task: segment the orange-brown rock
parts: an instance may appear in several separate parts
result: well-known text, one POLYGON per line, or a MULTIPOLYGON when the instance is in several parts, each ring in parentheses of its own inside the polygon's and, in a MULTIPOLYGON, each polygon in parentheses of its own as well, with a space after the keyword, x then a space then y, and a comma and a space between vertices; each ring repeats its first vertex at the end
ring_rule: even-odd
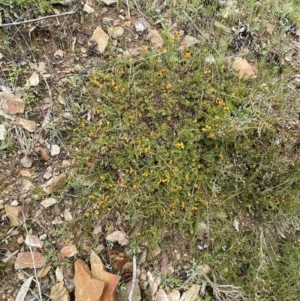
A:
POLYGON ((49 185, 48 189, 47 189, 49 193, 51 193, 62 190, 65 187, 66 183, 66 175, 67 174, 63 173, 56 177, 55 177, 51 180, 51 184, 49 185))
POLYGON ((6 203, 5 208, 6 215, 10 222, 10 226, 14 227, 15 226, 19 226, 23 224, 23 220, 22 213, 20 207, 16 206, 12 206, 6 203))
POLYGON ((13 94, 5 92, 0 92, 0 108, 2 105, 3 111, 3 112, 7 114, 11 114, 24 113, 25 107, 25 103, 18 97, 13 94))
POLYGON ((70 246, 66 246, 62 248, 60 252, 65 256, 63 257, 72 257, 78 253, 78 251, 75 245, 68 245, 70 246))
POLYGON ((91 256, 90 256, 92 275, 93 277, 105 282, 105 285, 103 293, 100 300, 103 301, 114 301, 115 299, 114 297, 116 288, 118 284, 120 278, 116 275, 110 273, 105 270, 103 264, 101 260, 94 251, 91 251, 91 256))
POLYGON ((15 269, 34 268, 41 268, 45 266, 46 264, 46 257, 42 256, 42 254, 38 252, 21 252, 23 253, 18 253, 15 263, 15 269))
POLYGON ((75 290, 75 300, 78 301, 100 301, 101 296, 103 292, 104 286, 104 282, 100 280, 93 278, 90 270, 86 264, 81 259, 77 259, 75 263, 75 274, 74 278, 75 290))

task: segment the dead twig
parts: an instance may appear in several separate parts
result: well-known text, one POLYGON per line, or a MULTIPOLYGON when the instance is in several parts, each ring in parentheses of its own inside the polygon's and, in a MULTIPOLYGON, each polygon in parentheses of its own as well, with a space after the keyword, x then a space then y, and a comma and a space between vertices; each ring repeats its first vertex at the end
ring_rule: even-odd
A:
POLYGON ((135 285, 136 279, 136 257, 137 256, 133 255, 133 271, 132 284, 128 298, 128 301, 132 301, 132 298, 135 285))
POLYGON ((2 24, 0 24, 0 28, 5 27, 13 26, 18 25, 26 24, 36 22, 38 22, 46 19, 59 17, 69 15, 74 14, 79 10, 74 10, 76 11, 72 11, 59 14, 46 16, 34 19, 26 20, 18 22, 2 24))
POLYGON ((130 17, 131 17, 129 4, 128 1, 129 0, 126 0, 127 11, 127 15, 130 17))

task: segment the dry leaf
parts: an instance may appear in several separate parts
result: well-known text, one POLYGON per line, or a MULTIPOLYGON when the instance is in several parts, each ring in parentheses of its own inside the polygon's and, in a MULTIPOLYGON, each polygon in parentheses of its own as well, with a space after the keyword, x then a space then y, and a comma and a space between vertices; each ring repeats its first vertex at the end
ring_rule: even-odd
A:
POLYGON ((58 49, 54 54, 54 56, 58 56, 62 58, 63 58, 64 54, 64 52, 62 50, 58 49))
POLYGON ((64 285, 64 282, 60 282, 56 284, 51 288, 50 297, 51 301, 69 301, 70 299, 69 294, 67 290, 64 285))
POLYGON ((48 265, 46 266, 40 270, 38 271, 37 275, 38 279, 39 277, 40 279, 45 277, 51 269, 52 268, 51 265, 48 265))
POLYGON ((57 99, 59 103, 65 106, 66 104, 66 102, 63 96, 59 94, 58 97, 58 99, 57 99))
POLYGON ((16 297, 15 301, 24 301, 31 284, 32 281, 34 277, 32 276, 28 278, 22 285, 16 297))
POLYGON ((58 266, 55 271, 56 281, 58 282, 63 281, 64 277, 64 276, 63 272, 64 268, 60 266, 58 266))
POLYGON ((106 240, 114 242, 117 242, 122 246, 128 245, 130 243, 128 239, 126 237, 124 233, 120 231, 115 231, 110 234, 106 236, 106 240))
POLYGON ((239 73, 239 77, 241 78, 245 77, 246 78, 254 78, 256 77, 257 69, 253 67, 244 59, 240 57, 238 57, 234 60, 233 65, 234 70, 238 72, 239 73))
POLYGON ((30 171, 28 170, 24 170, 24 169, 20 171, 20 175, 24 177, 31 177, 32 175, 30 171))
POLYGON ((39 84, 39 74, 37 73, 33 73, 28 80, 25 86, 27 87, 31 87, 36 86, 39 84))

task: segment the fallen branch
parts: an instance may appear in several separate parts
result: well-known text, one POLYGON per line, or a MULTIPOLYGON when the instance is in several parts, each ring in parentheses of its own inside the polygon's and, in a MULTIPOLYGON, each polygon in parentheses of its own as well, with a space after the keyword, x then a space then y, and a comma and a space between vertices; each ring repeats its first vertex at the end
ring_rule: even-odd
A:
POLYGON ((52 18, 59 17, 67 15, 75 14, 78 10, 74 10, 76 11, 72 11, 59 14, 46 16, 34 19, 27 20, 18 22, 2 24, 0 24, 0 27, 7 27, 12 26, 25 24, 29 23, 38 22, 47 19, 52 18))

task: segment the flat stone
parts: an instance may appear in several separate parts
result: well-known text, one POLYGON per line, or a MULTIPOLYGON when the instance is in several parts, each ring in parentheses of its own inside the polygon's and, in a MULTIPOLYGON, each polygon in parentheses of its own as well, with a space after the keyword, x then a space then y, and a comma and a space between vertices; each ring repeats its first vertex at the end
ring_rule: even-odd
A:
POLYGON ((154 300, 159 301, 169 301, 168 297, 164 290, 163 289, 159 289, 156 295, 156 299, 154 300))
POLYGON ((83 11, 88 12, 86 13, 90 14, 94 12, 94 9, 90 6, 87 4, 85 4, 83 8, 83 11))
POLYGON ((109 25, 113 23, 114 21, 114 19, 110 17, 103 17, 102 23, 105 25, 109 25))
POLYGON ((125 23, 124 21, 124 26, 128 28, 130 28, 132 26, 132 22, 130 21, 126 21, 125 23))
POLYGON ((97 279, 93 278, 91 272, 86 264, 81 259, 77 259, 75 262, 75 274, 74 278, 75 290, 75 300, 78 301, 99 301, 104 289, 104 282, 101 281, 97 279))
POLYGON ((36 129, 36 125, 35 121, 28 120, 23 118, 17 117, 15 121, 17 125, 19 125, 24 129, 30 132, 34 132, 36 129))
POLYGON ((130 243, 128 239, 126 237, 124 233, 120 231, 115 231, 110 234, 106 236, 106 240, 114 242, 117 242, 122 246, 128 245, 130 243))
POLYGON ((189 289, 188 291, 184 292, 180 299, 180 301, 195 301, 199 300, 199 297, 200 285, 192 285, 189 289))
POLYGON ((29 246, 38 248, 42 248, 43 246, 43 242, 35 235, 27 235, 25 239, 25 243, 29 246))
POLYGON ((62 248, 60 252, 65 256, 63 257, 72 257, 78 253, 78 251, 75 245, 69 245, 71 246, 66 246, 62 248))
POLYGON ((178 290, 174 290, 170 292, 167 296, 168 296, 168 300, 171 301, 179 301, 180 299, 180 292, 178 290))
POLYGON ((33 184, 30 180, 26 179, 22 179, 22 190, 25 191, 29 191, 33 186, 33 184))
POLYGON ((122 36, 124 32, 124 28, 120 26, 115 26, 117 27, 110 27, 108 28, 108 32, 109 36, 110 36, 115 39, 120 38, 122 36))
POLYGON ((33 159, 29 156, 25 155, 20 161, 23 167, 28 168, 30 168, 31 167, 33 163, 33 159))
POLYGON ((32 175, 30 171, 31 170, 28 170, 24 169, 20 171, 20 175, 24 177, 30 177, 28 178, 32 177, 32 175))
POLYGON ((54 177, 51 181, 50 185, 47 188, 47 192, 51 193, 62 190, 65 187, 66 183, 66 175, 67 174, 63 173, 58 176, 54 177))
POLYGON ((18 97, 13 94, 5 92, 0 92, 0 109, 1 107, 3 108, 3 112, 7 114, 12 114, 24 113, 25 108, 25 104, 22 99, 18 97))
POLYGON ((57 200, 54 198, 48 198, 46 199, 42 201, 41 200, 41 205, 46 208, 47 208, 57 203, 57 200))
POLYGON ((52 173, 47 171, 43 176, 43 178, 47 179, 48 180, 51 178, 53 174, 52 173))
POLYGON ((144 18, 140 18, 136 20, 134 24, 136 32, 139 34, 143 33, 146 29, 148 29, 149 26, 147 21, 144 18))
POLYGON ((101 300, 110 301, 114 301, 114 297, 116 288, 120 279, 118 276, 110 273, 105 270, 102 262, 98 255, 93 251, 91 251, 91 255, 90 258, 92 275, 93 277, 102 281, 106 284, 105 285, 102 296, 101 295, 101 300))
POLYGON ((67 221, 71 221, 73 218, 71 213, 70 210, 66 209, 65 209, 63 213, 65 221, 66 220, 67 221))
POLYGON ((23 220, 22 213, 20 207, 16 206, 12 206, 8 204, 6 204, 5 207, 6 216, 7 216, 10 222, 10 226, 14 227, 15 226, 19 226, 23 224, 23 220))
POLYGON ((44 240, 46 240, 47 236, 47 234, 43 234, 39 236, 39 239, 43 241, 44 240))
POLYGON ((94 41, 96 42, 98 47, 97 48, 100 53, 104 53, 105 50, 108 44, 109 37, 103 30, 99 25, 94 31, 92 36, 89 42, 94 41))
POLYGON ((117 0, 103 0, 101 1, 107 5, 111 5, 117 3, 117 0))
POLYGON ((60 152, 60 147, 58 145, 54 144, 50 146, 50 152, 51 156, 55 156, 59 154, 60 152))
POLYGON ((157 30, 150 30, 149 35, 148 33, 147 39, 149 39, 152 45, 156 48, 160 48, 162 47, 164 42, 163 43, 163 39, 157 30))
POLYGON ((23 253, 18 253, 15 263, 15 269, 34 268, 41 268, 45 266, 46 264, 46 257, 42 256, 42 254, 38 252, 21 252, 23 253))
POLYGON ((21 245, 22 244, 24 243, 24 238, 21 236, 20 235, 17 239, 17 243, 21 245))

